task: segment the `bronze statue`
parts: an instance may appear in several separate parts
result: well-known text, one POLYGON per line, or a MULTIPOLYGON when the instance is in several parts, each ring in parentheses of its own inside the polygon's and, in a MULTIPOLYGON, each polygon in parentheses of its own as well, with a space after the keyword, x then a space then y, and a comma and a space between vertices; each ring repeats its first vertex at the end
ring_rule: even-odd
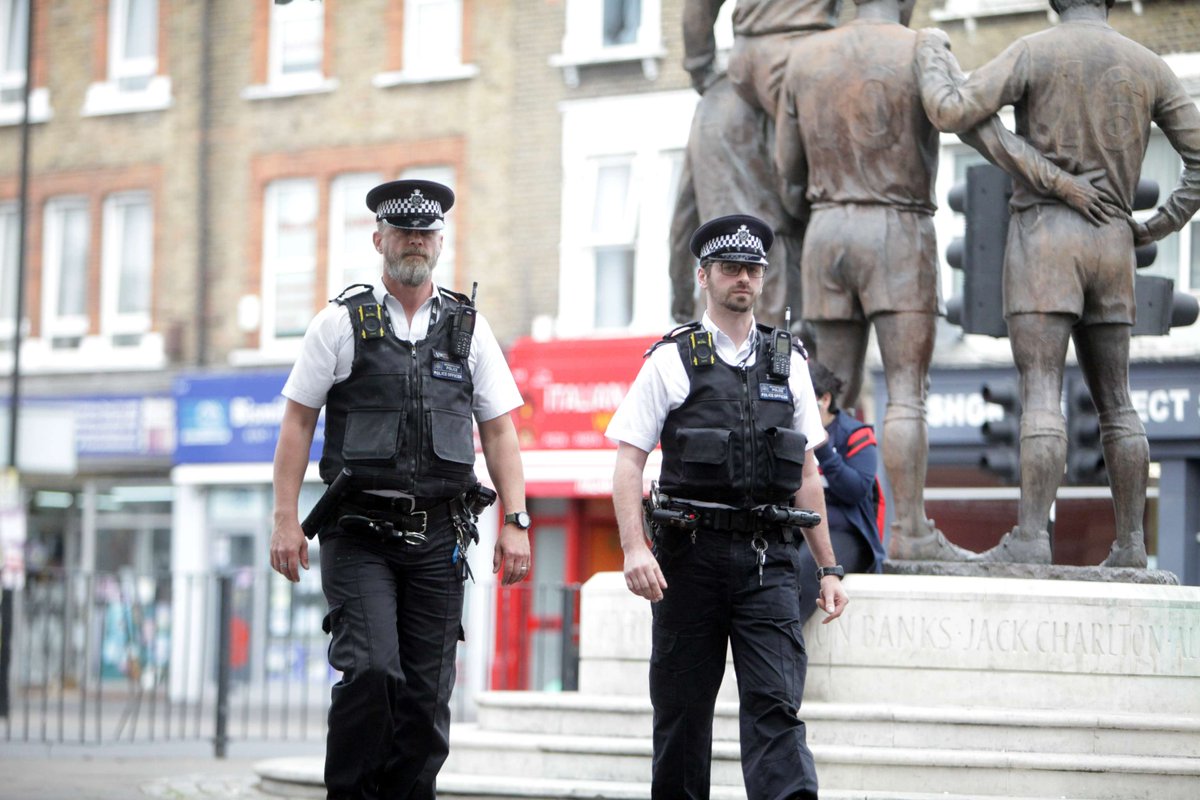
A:
MULTIPOLYGON (((876 330, 889 398, 883 424, 883 457, 894 497, 889 556, 894 559, 963 561, 973 554, 949 542, 925 515, 924 494, 928 448, 924 401, 939 309, 938 260, 932 219, 939 135, 923 111, 914 70, 914 32, 906 28, 915 0, 857 0, 858 14, 853 23, 793 42, 776 118, 776 161, 783 179, 805 186, 811 212, 802 249, 803 317, 814 328, 816 348, 823 363, 835 365, 848 380, 839 404, 853 407, 861 387, 863 362, 871 324, 876 330)), ((988 157, 1049 194, 1058 192, 1093 219, 1103 218, 1104 195, 1084 178, 1076 178, 1056 167, 992 118, 984 118, 968 136, 988 157)))
POLYGON ((672 315, 679 323, 697 318, 695 260, 688 248, 689 238, 702 221, 733 213, 751 214, 769 223, 775 235, 774 268, 769 271, 755 316, 766 324, 782 326, 784 307, 799 308, 799 252, 806 212, 802 188, 781 183, 772 158, 773 118, 779 88, 792 41, 836 25, 842 0, 737 0, 733 15, 734 43, 726 74, 716 70, 716 45, 712 27, 725 0, 686 0, 683 11, 684 66, 701 96, 695 114, 681 175, 671 232, 672 315))
POLYGON ((1142 527, 1148 476, 1149 451, 1144 429, 1130 399, 1128 384, 1129 343, 1135 313, 1133 248, 1179 230, 1200 207, 1200 113, 1170 69, 1157 55, 1117 33, 1106 22, 1113 0, 1049 0, 1060 19, 1058 26, 1021 38, 964 81, 942 31, 923 30, 918 39, 917 59, 924 109, 941 131, 967 131, 1008 103, 1014 105, 1017 133, 1061 167, 1073 171, 1103 169, 1122 215, 1096 228, 1041 190, 1015 181, 1005 262, 1004 307, 1014 359, 1021 377, 1021 490, 1018 525, 980 558, 997 562, 1051 563, 1047 521, 1064 469, 1068 442, 1060 402, 1067 345, 1073 339, 1078 361, 1099 413, 1102 445, 1116 514, 1116 540, 1103 566, 1146 567, 1147 561, 1142 527), (1182 157, 1185 166, 1179 187, 1144 225, 1128 218, 1153 120, 1182 157))

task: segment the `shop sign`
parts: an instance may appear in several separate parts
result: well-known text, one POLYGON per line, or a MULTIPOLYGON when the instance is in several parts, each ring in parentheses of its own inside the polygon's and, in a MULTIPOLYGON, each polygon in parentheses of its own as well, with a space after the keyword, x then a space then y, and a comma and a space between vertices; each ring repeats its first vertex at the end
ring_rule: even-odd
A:
MULTIPOLYGON (((175 463, 265 463, 272 462, 286 403, 280 392, 287 377, 287 372, 271 373, 248 373, 180 377, 175 383, 177 434, 175 463)), ((323 415, 318 424, 309 459, 317 460, 323 444, 323 415)))
POLYGON ((29 404, 36 408, 44 406, 73 412, 77 453, 80 459, 134 458, 141 457, 167 457, 173 453, 175 441, 175 398, 165 396, 106 396, 82 397, 48 401, 30 399, 29 404))
POLYGON ((536 341, 526 338, 517 340, 509 352, 509 363, 525 403, 514 416, 522 450, 594 450, 614 447, 603 435, 613 413, 627 393, 643 362, 642 356, 658 337, 626 337, 615 339, 587 339, 536 341))
MULTIPOLYGON (((1130 367, 1130 399, 1151 441, 1200 439, 1200 371, 1195 364, 1135 364, 1130 367)), ((930 445, 978 444, 982 441, 980 427, 985 421, 994 421, 1003 417, 1004 412, 999 406, 984 402, 981 392, 983 384, 990 382, 1017 382, 1016 369, 984 369, 975 370, 932 370, 926 408, 930 445)), ((882 418, 886 403, 886 390, 882 388, 883 376, 877 372, 874 377, 878 388, 877 403, 882 418)), ((1068 370, 1064 383, 1068 385, 1083 380, 1077 370, 1068 370)))

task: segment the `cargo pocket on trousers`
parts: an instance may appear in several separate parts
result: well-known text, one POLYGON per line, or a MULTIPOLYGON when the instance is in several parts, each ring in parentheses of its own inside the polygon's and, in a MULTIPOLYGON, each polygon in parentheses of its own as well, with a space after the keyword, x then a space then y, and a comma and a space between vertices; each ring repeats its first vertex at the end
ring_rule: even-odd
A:
POLYGON ((344 673, 353 671, 355 664, 355 648, 351 639, 352 635, 342 623, 342 619, 344 608, 341 603, 330 608, 322 622, 322 629, 332 637, 328 647, 328 660, 332 668, 344 673))

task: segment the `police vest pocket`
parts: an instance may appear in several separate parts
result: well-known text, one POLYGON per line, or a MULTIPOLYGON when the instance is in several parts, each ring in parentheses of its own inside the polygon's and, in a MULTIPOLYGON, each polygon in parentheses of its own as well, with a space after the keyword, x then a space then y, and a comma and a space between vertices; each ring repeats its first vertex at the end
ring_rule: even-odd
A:
POLYGON ((680 447, 680 456, 683 463, 684 480, 697 485, 716 484, 726 485, 733 478, 730 460, 730 442, 732 434, 728 429, 708 428, 681 428, 677 431, 680 447))
POLYGON ((348 412, 342 454, 346 462, 380 461, 389 462, 395 458, 398 448, 399 433, 402 421, 402 411, 398 409, 355 409, 348 412))
POLYGON ((474 442, 471 415, 443 409, 431 409, 428 413, 433 452, 437 458, 450 464, 472 466, 475 459, 474 442))
POLYGON ((768 466, 770 490, 777 491, 794 492, 802 483, 807 441, 806 436, 798 431, 786 428, 773 427, 765 431, 769 460, 768 466))

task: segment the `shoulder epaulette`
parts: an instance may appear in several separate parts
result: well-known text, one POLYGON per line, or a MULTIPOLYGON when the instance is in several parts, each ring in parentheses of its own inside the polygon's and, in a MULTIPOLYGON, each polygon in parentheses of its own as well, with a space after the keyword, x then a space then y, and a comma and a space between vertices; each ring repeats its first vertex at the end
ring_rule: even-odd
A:
POLYGON ((647 358, 658 348, 668 343, 672 343, 685 334, 692 332, 701 328, 701 324, 698 320, 680 325, 666 334, 645 351, 643 358, 647 358))
POLYGON ((807 361, 809 357, 807 351, 798 336, 793 335, 791 340, 793 349, 800 354, 801 357, 807 361))
POLYGON ((363 283, 356 283, 347 287, 338 295, 328 302, 336 302, 343 305, 350 298, 364 292, 373 292, 373 286, 363 283))
POLYGON ((473 305, 470 299, 467 295, 439 286, 437 288, 439 292, 464 305, 473 305))

